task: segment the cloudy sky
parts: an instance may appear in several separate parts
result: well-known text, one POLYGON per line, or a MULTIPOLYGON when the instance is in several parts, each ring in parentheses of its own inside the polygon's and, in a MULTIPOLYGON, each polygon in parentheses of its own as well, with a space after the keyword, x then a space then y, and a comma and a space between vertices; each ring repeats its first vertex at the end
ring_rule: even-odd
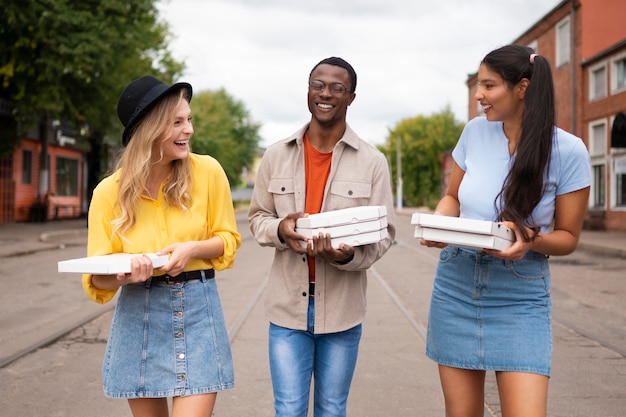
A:
POLYGON ((559 0, 349 0, 160 0, 161 19, 169 23, 173 36, 171 49, 177 59, 185 61, 187 69, 180 81, 190 82, 196 91, 224 88, 232 96, 243 103, 255 122, 261 124, 262 145, 266 146, 287 136, 309 120, 306 98, 308 74, 316 63, 329 56, 340 56, 352 64, 358 74, 357 96, 348 112, 348 122, 362 138, 373 144, 384 143, 388 133, 402 119, 435 113, 449 105, 458 121, 467 121, 467 75, 475 72, 482 57, 491 50, 511 42, 558 4, 559 0))

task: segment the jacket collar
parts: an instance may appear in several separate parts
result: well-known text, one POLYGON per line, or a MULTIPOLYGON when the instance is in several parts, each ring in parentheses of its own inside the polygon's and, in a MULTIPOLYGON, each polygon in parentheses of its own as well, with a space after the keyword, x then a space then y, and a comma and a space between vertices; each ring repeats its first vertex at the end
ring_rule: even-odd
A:
MULTIPOLYGON (((348 124, 346 124, 346 129, 341 139, 337 144, 343 143, 355 149, 359 149, 359 139, 358 135, 354 132, 348 124)), ((307 123, 301 128, 290 136, 288 138, 285 142, 286 144, 290 144, 297 143, 300 147, 303 143, 303 139, 304 135, 308 128, 310 123, 307 123)))

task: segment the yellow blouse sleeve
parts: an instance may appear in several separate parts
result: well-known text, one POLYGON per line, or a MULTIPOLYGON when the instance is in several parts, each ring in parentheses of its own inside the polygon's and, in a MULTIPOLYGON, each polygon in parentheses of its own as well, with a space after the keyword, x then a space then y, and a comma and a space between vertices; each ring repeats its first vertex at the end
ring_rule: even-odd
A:
POLYGON ((223 169, 219 163, 214 159, 210 157, 210 185, 211 195, 209 201, 209 209, 207 215, 207 223, 209 226, 208 237, 218 236, 223 240, 224 246, 224 252, 222 256, 210 260, 212 267, 217 270, 221 270, 231 268, 234 264, 236 256, 236 250, 241 246, 241 237, 238 232, 230 188, 229 182, 223 169))
MULTIPOLYGON (((117 198, 117 174, 105 179, 98 185, 94 191, 88 214, 88 232, 87 255, 92 256, 106 255, 111 253, 122 252, 121 248, 110 238, 111 234, 111 221, 114 216, 114 212, 115 202, 117 198)), ((117 289, 109 290, 104 290, 94 287, 91 280, 92 274, 83 274, 82 279, 82 285, 86 294, 92 301, 103 304, 109 301, 115 296, 117 289)))

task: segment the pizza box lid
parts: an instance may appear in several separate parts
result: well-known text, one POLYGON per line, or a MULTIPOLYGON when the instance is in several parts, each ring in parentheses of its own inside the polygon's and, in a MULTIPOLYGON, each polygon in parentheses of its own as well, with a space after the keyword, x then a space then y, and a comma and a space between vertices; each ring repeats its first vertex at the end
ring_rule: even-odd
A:
POLYGON ((425 228, 431 228, 470 233, 476 234, 491 235, 510 241, 515 241, 515 234, 511 229, 501 224, 496 222, 480 220, 420 213, 414 213, 410 223, 425 228))
POLYGON ((415 238, 446 243, 455 246, 477 249, 489 249, 504 250, 509 248, 515 242, 497 236, 485 234, 462 232, 457 231, 416 226, 414 236, 415 238))
MULTIPOLYGON (((389 235, 386 228, 380 230, 376 231, 357 234, 358 235, 343 236, 331 239, 331 244, 333 248, 338 249, 341 243, 343 243, 354 247, 378 242, 384 239, 389 235)), ((302 247, 306 247, 306 242, 300 240, 300 244, 302 247)))
POLYGON ((345 225, 327 227, 313 228, 296 228, 295 231, 309 238, 316 236, 320 233, 324 234, 329 233, 331 238, 354 235, 370 232, 378 231, 387 227, 388 224, 386 215, 380 218, 375 220, 359 222, 345 225))
POLYGON ((387 215, 386 206, 359 206, 349 208, 330 211, 315 214, 311 214, 306 217, 298 218, 296 222, 296 227, 301 228, 312 228, 329 227, 356 223, 366 221, 374 220, 387 215))
MULTIPOLYGON (((65 272, 92 274, 102 274, 131 273, 131 259, 142 254, 118 253, 113 254, 87 257, 67 260, 58 262, 58 273, 65 272)), ((154 253, 146 253, 152 260, 153 268, 158 268, 166 264, 169 258, 169 255, 157 255, 154 253)))

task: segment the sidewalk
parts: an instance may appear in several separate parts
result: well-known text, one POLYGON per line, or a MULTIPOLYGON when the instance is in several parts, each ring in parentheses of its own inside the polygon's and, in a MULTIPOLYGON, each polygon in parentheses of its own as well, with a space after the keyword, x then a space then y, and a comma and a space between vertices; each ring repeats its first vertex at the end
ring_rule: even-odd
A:
POLYGON ((584 250, 595 253, 626 258, 626 232, 600 231, 583 230, 579 239, 578 250, 584 250))
POLYGON ((18 256, 41 251, 56 249, 62 246, 77 244, 86 244, 87 232, 87 219, 72 219, 70 220, 55 220, 42 223, 13 223, 0 225, 0 258, 11 256, 18 256))
MULTIPOLYGON (((71 220, 56 220, 43 223, 17 223, 0 225, 0 258, 10 256, 16 256, 39 251, 55 249, 62 245, 81 244, 86 243, 87 229, 87 219, 73 219, 71 220)), ((626 232, 583 230, 579 239, 578 249, 609 256, 617 256, 626 258, 626 232)), ((411 215, 415 210, 408 208, 399 212, 400 215, 411 215)))

